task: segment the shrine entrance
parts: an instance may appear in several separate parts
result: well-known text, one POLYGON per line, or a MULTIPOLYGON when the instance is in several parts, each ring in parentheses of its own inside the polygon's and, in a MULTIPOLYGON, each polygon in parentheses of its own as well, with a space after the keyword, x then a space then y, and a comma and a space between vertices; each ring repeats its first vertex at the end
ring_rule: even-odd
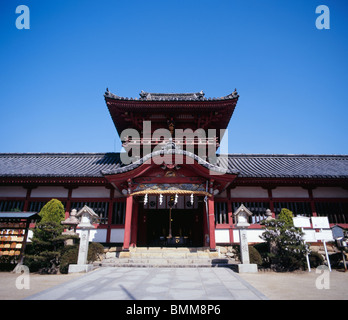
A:
POLYGON ((160 209, 156 208, 152 209, 140 205, 138 215, 137 242, 137 246, 158 247, 199 247, 203 246, 204 234, 203 225, 204 213, 202 199, 202 202, 197 203, 195 207, 187 209, 183 208, 166 208, 160 209))

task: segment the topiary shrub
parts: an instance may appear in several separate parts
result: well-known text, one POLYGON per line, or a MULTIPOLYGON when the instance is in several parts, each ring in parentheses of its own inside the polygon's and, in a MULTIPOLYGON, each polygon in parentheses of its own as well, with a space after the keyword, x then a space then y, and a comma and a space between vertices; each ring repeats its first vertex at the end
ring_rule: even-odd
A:
POLYGON ((279 221, 280 221, 284 222, 285 226, 290 227, 288 226, 293 226, 293 213, 289 209, 283 208, 282 208, 280 213, 278 217, 279 221))
POLYGON ((56 222, 59 226, 61 222, 61 221, 65 219, 65 210, 63 205, 62 202, 56 199, 52 199, 46 204, 45 204, 39 213, 39 215, 41 218, 41 223, 52 222, 56 222))

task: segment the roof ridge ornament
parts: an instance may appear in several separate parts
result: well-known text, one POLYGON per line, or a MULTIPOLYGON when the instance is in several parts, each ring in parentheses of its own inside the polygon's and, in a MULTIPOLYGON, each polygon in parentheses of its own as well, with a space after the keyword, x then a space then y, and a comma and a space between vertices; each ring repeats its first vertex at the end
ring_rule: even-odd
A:
POLYGON ((238 98, 239 96, 239 95, 236 88, 235 89, 231 94, 230 94, 224 97, 224 98, 231 99, 238 98))
POLYGON ((140 94, 139 94, 142 100, 143 99, 147 99, 149 95, 150 94, 146 92, 142 90, 141 90, 140 94))

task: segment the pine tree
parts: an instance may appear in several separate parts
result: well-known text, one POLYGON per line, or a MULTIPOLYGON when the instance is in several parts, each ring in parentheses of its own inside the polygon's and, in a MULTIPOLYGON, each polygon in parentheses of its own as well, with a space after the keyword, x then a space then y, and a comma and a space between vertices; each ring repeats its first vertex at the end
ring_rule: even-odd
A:
POLYGON ((265 230, 260 237, 268 243, 270 249, 269 258, 271 266, 278 271, 291 271, 305 267, 306 260, 306 256, 309 252, 309 248, 302 240, 303 233, 300 229, 293 226, 292 212, 287 209, 282 209, 279 219, 275 219, 264 222, 265 230))
POLYGON ((57 273, 58 269, 61 252, 64 246, 64 242, 67 238, 67 236, 62 236, 63 227, 60 222, 65 219, 65 212, 63 204, 58 199, 52 199, 43 207, 39 214, 41 218, 41 220, 33 230, 33 236, 25 258, 25 264, 28 265, 31 271, 38 271, 41 273, 57 273))

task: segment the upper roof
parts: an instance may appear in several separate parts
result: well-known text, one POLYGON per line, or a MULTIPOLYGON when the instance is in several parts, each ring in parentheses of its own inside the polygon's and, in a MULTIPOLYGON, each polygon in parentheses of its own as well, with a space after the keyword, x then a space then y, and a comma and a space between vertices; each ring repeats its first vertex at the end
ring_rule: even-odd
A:
MULTIPOLYGON (((263 178, 303 178, 348 179, 348 155, 303 155, 237 154, 231 154, 226 157, 222 157, 221 164, 226 165, 230 172, 239 172, 238 177, 263 178)), ((102 172, 115 171, 119 168, 124 167, 121 162, 119 153, 4 153, 0 154, 0 177, 103 177, 102 172)))
POLYGON ((122 140, 124 130, 129 129, 135 129, 140 133, 144 131, 144 121, 151 121, 151 133, 158 129, 168 128, 168 122, 173 123, 176 129, 182 130, 189 129, 195 130, 200 129, 206 130, 215 129, 217 138, 222 139, 220 129, 226 129, 235 109, 239 96, 236 90, 230 94, 220 98, 206 98, 203 91, 192 93, 152 93, 141 91, 139 99, 121 97, 110 92, 107 88, 104 97, 110 114, 118 133, 122 140))
MULTIPOLYGON (((152 93, 146 92, 142 90, 139 94, 140 96, 139 101, 201 101, 222 100, 235 99, 239 97, 236 88, 235 91, 228 95, 222 97, 216 98, 205 98, 205 93, 202 91, 194 93, 152 93)), ((137 98, 121 97, 110 92, 107 87, 104 97, 113 99, 118 100, 138 100, 137 98)))

